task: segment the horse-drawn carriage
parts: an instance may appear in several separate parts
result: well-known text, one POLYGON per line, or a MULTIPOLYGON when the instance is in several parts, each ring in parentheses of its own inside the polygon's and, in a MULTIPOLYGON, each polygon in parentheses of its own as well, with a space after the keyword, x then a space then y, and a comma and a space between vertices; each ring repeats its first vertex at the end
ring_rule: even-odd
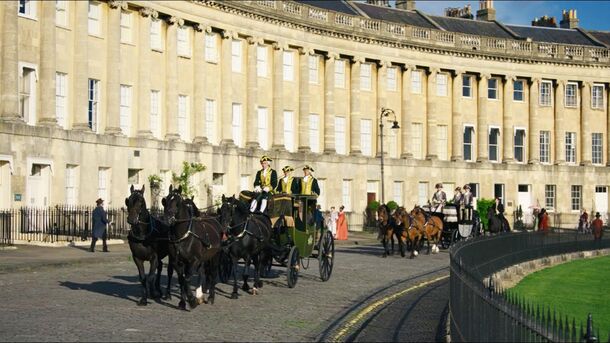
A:
MULTIPOLYGON (((443 230, 441 238, 441 244, 442 248, 447 249, 449 248, 451 244, 457 241, 469 239, 479 235, 481 228, 481 223, 477 210, 472 211, 472 220, 464 219, 463 215, 457 213, 461 210, 457 205, 451 204, 445 204, 442 215, 438 214, 443 221, 443 230)), ((434 212, 433 215, 437 215, 434 212)))
POLYGON ((278 194, 273 197, 270 213, 273 229, 273 235, 271 241, 271 253, 264 263, 263 274, 268 274, 273 265, 286 267, 288 287, 292 288, 296 285, 300 268, 307 269, 312 259, 317 259, 321 281, 326 281, 331 277, 334 260, 334 239, 331 233, 327 228, 318 226, 315 219, 316 200, 318 196, 312 195, 300 195, 278 194))

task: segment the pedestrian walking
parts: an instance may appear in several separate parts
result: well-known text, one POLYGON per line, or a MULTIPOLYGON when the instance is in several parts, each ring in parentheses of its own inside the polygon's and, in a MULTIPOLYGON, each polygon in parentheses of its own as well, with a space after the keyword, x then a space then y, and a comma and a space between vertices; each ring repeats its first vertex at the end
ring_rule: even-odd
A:
POLYGON ((538 230, 544 233, 548 233, 549 231, 549 219, 548 214, 545 208, 542 208, 539 214, 538 230))
POLYGON ((342 205, 339 210, 338 216, 337 227, 337 240, 347 240, 348 238, 348 224, 345 212, 344 211, 344 206, 342 205))
POLYGON ((96 201, 96 207, 92 213, 92 240, 91 245, 89 251, 94 253, 96 243, 98 239, 102 238, 103 248, 103 252, 108 252, 107 243, 107 225, 109 222, 106 211, 103 206, 104 200, 99 197, 96 201))
POLYGON ((328 225, 333 235, 333 238, 337 239, 337 223, 338 221, 339 213, 333 205, 330 209, 329 219, 329 223, 328 225))

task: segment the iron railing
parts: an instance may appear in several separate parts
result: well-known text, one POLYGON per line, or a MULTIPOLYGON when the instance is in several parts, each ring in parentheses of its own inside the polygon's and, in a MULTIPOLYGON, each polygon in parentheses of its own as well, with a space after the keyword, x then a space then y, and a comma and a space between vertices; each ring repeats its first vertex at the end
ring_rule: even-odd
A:
MULTIPOLYGON (((562 254, 610 248, 610 238, 594 241, 591 235, 552 232, 547 234, 535 232, 506 234, 460 242, 452 246, 450 256, 450 296, 451 334, 452 341, 521 341, 525 342, 552 341, 578 341, 585 340, 595 333, 593 322, 589 321, 588 330, 583 330, 582 319, 568 318, 567 314, 559 314, 547 307, 529 302, 495 287, 490 276, 503 269, 524 262, 562 254), (578 322, 581 328, 576 330, 578 322)), ((599 338, 599 327, 596 334, 599 338)))
MULTIPOLYGON (((95 207, 89 206, 55 205, 57 206, 43 208, 25 207, 0 211, 0 244, 13 244, 17 242, 69 242, 89 239, 91 235, 91 213, 95 207)), ((127 221, 127 213, 125 208, 106 208, 110 223, 107 228, 107 238, 112 239, 121 239, 126 238, 129 228, 127 221)))

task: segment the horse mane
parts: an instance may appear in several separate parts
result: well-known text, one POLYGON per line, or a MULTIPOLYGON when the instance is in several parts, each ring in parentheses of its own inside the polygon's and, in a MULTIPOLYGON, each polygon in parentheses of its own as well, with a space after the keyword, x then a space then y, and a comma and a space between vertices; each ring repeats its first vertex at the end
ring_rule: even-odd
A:
POLYGON ((247 205, 242 201, 234 197, 230 197, 232 198, 229 198, 229 202, 235 205, 236 205, 240 212, 244 213, 248 213, 249 211, 249 209, 247 205))

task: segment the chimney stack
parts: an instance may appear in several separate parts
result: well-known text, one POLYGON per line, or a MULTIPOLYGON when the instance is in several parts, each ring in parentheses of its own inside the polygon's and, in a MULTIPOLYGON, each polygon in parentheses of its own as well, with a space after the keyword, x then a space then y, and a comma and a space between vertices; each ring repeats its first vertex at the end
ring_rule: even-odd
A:
POLYGON ((389 1, 390 0, 367 0, 366 3, 369 4, 384 7, 391 7, 389 1))
POLYGON ((494 21, 496 18, 496 11, 493 7, 493 0, 483 0, 479 1, 480 8, 477 12, 476 16, 477 20, 488 21, 494 21))
POLYGON ((450 17, 469 19, 473 19, 475 17, 472 15, 470 3, 469 4, 462 8, 455 8, 449 7, 445 9, 445 16, 450 17))
POLYGON ((577 14, 575 9, 571 9, 569 10, 563 10, 562 13, 562 19, 560 23, 560 28, 565 28, 574 29, 579 27, 579 19, 577 18, 577 14))
POLYGON ((397 9, 410 10, 412 11, 415 10, 415 0, 396 0, 395 3, 395 5, 397 9))
POLYGON ((549 27, 556 28, 557 26, 556 20, 555 17, 549 17, 545 15, 540 18, 535 18, 532 22, 532 26, 543 27, 549 27))

